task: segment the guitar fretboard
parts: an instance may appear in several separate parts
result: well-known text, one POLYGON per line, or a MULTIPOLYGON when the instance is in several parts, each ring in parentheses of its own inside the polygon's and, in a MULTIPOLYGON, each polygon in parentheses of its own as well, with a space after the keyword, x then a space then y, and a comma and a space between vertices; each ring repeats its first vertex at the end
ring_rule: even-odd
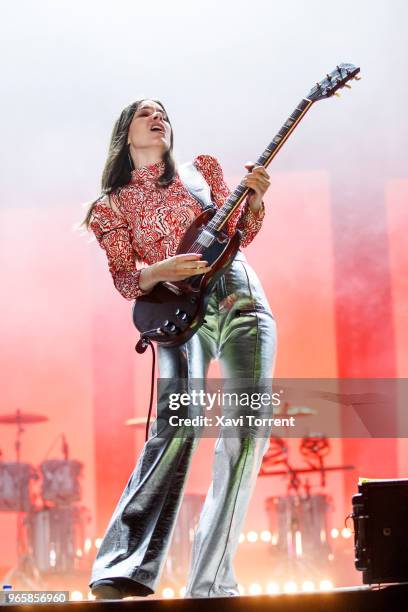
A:
MULTIPOLYGON (((261 165, 267 167, 283 145, 289 136, 312 105, 313 101, 304 97, 282 126, 279 131, 265 149, 256 162, 257 165, 261 165)), ((239 184, 212 218, 208 224, 206 230, 213 232, 220 231, 247 194, 250 189, 243 183, 244 177, 239 184)))

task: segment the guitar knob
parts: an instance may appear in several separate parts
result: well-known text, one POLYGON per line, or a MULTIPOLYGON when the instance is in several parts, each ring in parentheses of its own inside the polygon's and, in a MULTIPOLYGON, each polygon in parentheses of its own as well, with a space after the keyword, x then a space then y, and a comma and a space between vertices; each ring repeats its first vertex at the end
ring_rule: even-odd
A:
POLYGON ((179 308, 177 308, 175 312, 175 314, 180 320, 184 322, 188 322, 189 318, 188 314, 184 311, 179 308))
POLYGON ((165 320, 163 326, 164 329, 167 333, 172 334, 177 334, 179 331, 179 329, 175 324, 168 320, 165 320))

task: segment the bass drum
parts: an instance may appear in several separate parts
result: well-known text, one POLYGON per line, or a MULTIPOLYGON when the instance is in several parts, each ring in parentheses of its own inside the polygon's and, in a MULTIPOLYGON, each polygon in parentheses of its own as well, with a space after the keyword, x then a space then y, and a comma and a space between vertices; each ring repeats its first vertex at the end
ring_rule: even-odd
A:
POLYGON ((53 572, 58 573, 71 571, 75 568, 76 551, 82 547, 83 537, 83 523, 82 516, 83 508, 72 506, 46 508, 35 511, 29 514, 26 520, 28 531, 28 539, 33 557, 38 568, 42 572, 53 572))
POLYGON ((32 479, 38 479, 38 475, 34 467, 30 464, 14 462, 0 462, 0 511, 19 512, 28 512, 32 506, 31 499, 31 494, 30 487, 32 479))
POLYGON ((274 496, 266 499, 266 508, 269 520, 270 531, 275 535, 273 543, 276 551, 289 558, 300 557, 313 559, 317 557, 326 558, 330 552, 329 541, 328 511, 331 506, 330 498, 326 494, 274 496))

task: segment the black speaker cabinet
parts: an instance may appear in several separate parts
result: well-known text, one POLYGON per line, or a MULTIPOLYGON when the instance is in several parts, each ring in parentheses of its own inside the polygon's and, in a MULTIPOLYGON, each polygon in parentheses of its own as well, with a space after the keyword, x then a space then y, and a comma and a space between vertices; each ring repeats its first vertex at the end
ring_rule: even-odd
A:
POLYGON ((395 480, 369 480, 361 482, 358 486, 359 493, 352 497, 353 512, 352 516, 354 525, 355 537, 355 568, 363 572, 363 584, 408 582, 408 480, 404 479, 395 480))

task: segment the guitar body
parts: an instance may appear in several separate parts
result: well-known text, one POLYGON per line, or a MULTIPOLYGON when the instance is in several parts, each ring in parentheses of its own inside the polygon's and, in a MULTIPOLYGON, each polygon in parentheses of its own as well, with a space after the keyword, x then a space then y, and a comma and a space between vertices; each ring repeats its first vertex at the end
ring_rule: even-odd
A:
MULTIPOLYGON (((184 280, 175 282, 158 282, 149 294, 138 297, 134 304, 133 311, 133 322, 142 335, 146 335, 150 339, 168 347, 177 346, 189 340, 198 329, 203 322, 210 294, 215 284, 232 262, 239 248, 241 231, 237 231, 231 239, 223 232, 219 233, 209 247, 205 248, 201 247, 197 248, 197 252, 202 252, 202 259, 209 262, 213 266, 211 271, 206 274, 196 275, 184 280)), ((214 215, 214 210, 207 210, 197 217, 186 231, 177 250, 177 254, 195 252, 194 245, 199 235, 214 215)))

